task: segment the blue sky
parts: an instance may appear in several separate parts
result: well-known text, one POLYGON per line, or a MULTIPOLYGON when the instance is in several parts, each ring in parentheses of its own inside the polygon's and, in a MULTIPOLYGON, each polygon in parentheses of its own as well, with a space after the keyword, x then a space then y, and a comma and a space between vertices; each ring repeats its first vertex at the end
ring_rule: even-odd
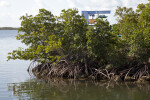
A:
POLYGON ((10 26, 11 27, 19 27, 21 22, 20 19, 19 21, 20 16, 27 14, 26 13, 30 14, 35 15, 37 14, 39 9, 42 8, 44 8, 51 11, 55 15, 59 15, 62 9, 74 8, 78 8, 80 10, 78 11, 87 10, 111 10, 112 12, 108 19, 109 20, 111 24, 116 23, 114 16, 113 17, 116 7, 118 6, 122 6, 131 7, 135 9, 138 4, 141 3, 146 3, 149 1, 147 0, 0 0, 0 27, 10 26))

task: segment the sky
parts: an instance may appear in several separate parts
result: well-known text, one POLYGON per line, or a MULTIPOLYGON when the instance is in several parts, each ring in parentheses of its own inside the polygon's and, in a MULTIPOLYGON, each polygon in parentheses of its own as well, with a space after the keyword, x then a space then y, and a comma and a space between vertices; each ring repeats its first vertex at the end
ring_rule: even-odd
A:
POLYGON ((60 15, 62 9, 74 8, 78 8, 79 12, 80 15, 81 13, 81 11, 84 10, 111 10, 111 14, 108 17, 108 21, 112 24, 116 23, 116 21, 114 15, 115 10, 117 7, 118 6, 125 7, 123 6, 129 7, 133 7, 131 8, 136 9, 136 6, 141 3, 146 3, 149 1, 147 0, 0 0, 0 27, 20 27, 21 20, 18 19, 23 15, 27 15, 25 14, 28 13, 28 15, 34 15, 38 14, 38 10, 42 8, 44 8, 50 11, 55 15, 59 16, 59 13, 60 15))

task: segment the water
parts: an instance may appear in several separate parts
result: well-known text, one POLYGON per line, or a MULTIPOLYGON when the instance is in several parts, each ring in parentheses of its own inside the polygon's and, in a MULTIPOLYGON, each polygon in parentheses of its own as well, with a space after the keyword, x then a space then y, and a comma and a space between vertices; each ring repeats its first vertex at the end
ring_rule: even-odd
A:
POLYGON ((29 76, 26 70, 27 70, 28 67, 30 62, 28 61, 15 60, 15 61, 12 60, 8 62, 6 61, 7 59, 8 52, 12 52, 11 51, 18 48, 19 47, 24 47, 26 46, 21 43, 21 42, 16 40, 15 37, 17 34, 17 30, 0 30, 0 100, 6 100, 15 98, 14 96, 13 98, 12 91, 8 91, 8 87, 7 85, 8 83, 23 82, 27 79, 29 78, 29 76))
POLYGON ((27 72, 28 71, 26 71, 30 63, 30 61, 23 61, 19 60, 11 61, 7 62, 7 53, 19 47, 27 47, 19 41, 16 40, 15 37, 17 35, 17 31, 16 30, 12 30, 2 31, 1 29, 0 34, 0 100, 27 100, 31 99, 36 100, 150 100, 150 85, 149 83, 145 84, 123 83, 113 83, 105 82, 107 83, 97 82, 80 81, 66 80, 55 79, 47 80, 42 80, 34 78, 31 78, 27 72))

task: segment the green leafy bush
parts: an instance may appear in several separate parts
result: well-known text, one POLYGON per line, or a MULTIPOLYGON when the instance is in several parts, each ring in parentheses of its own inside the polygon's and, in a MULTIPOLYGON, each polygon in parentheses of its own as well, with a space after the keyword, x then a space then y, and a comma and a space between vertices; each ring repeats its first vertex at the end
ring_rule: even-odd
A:
POLYGON ((126 41, 125 42, 127 52, 128 51, 126 55, 134 59, 140 63, 147 63, 149 58, 150 58, 150 3, 146 3, 148 4, 140 4, 137 6, 137 10, 135 11, 131 8, 122 7, 124 8, 118 7, 115 14, 118 18, 118 22, 114 30, 115 32, 122 35, 122 40, 126 41))
POLYGON ((19 28, 19 32, 23 32, 25 34, 19 34, 17 35, 17 39, 23 41, 21 42, 28 46, 28 48, 26 49, 20 48, 17 50, 15 50, 11 53, 9 53, 8 60, 11 59, 20 59, 36 61, 43 63, 48 62, 52 62, 56 63, 60 61, 61 60, 66 60, 70 61, 74 64, 77 65, 94 64, 99 65, 103 65, 108 63, 112 61, 109 57, 113 54, 113 52, 117 45, 117 36, 111 33, 111 27, 108 21, 103 21, 103 19, 97 19, 96 22, 97 22, 94 27, 89 28, 84 17, 78 14, 78 10, 74 9, 62 10, 62 12, 60 16, 55 16, 50 12, 44 9, 40 9, 38 14, 35 16, 27 16, 29 17, 23 16, 21 17, 22 23, 21 22, 21 27, 19 28))

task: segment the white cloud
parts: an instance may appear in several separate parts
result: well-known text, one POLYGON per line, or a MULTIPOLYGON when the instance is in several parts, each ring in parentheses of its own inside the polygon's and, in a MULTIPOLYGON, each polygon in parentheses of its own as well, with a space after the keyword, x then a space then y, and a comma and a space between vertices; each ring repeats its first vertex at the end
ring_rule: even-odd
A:
POLYGON ((42 8, 46 5, 44 3, 43 0, 34 0, 36 4, 37 7, 42 8))
POLYGON ((100 8, 98 9, 103 8, 111 8, 113 6, 112 3, 114 0, 109 1, 111 0, 81 0, 83 1, 79 0, 67 0, 67 2, 70 8, 71 6, 71 8, 74 7, 84 9, 88 9, 86 8, 90 9, 89 8, 93 9, 97 9, 100 8))
MULTIPOLYGON (((0 13, 0 24, 1 22, 0 27, 11 26, 12 26, 12 25, 14 21, 13 20, 13 16, 11 14, 7 13, 0 13), (9 23, 8 21, 9 19, 9 23)), ((15 21, 16 21, 16 20, 15 19, 15 21)))
POLYGON ((0 7, 6 7, 10 6, 9 2, 5 1, 0 1, 0 7))
POLYGON ((69 7, 72 8, 73 8, 80 4, 81 3, 76 4, 75 1, 77 0, 67 0, 68 4, 69 7))
POLYGON ((67 0, 67 2, 70 8, 71 6, 71 8, 74 7, 84 9, 88 8, 95 9, 112 9, 113 7, 120 6, 124 6, 129 7, 138 6, 136 5, 142 2, 146 3, 148 0, 137 0, 135 3, 135 0, 67 0))

